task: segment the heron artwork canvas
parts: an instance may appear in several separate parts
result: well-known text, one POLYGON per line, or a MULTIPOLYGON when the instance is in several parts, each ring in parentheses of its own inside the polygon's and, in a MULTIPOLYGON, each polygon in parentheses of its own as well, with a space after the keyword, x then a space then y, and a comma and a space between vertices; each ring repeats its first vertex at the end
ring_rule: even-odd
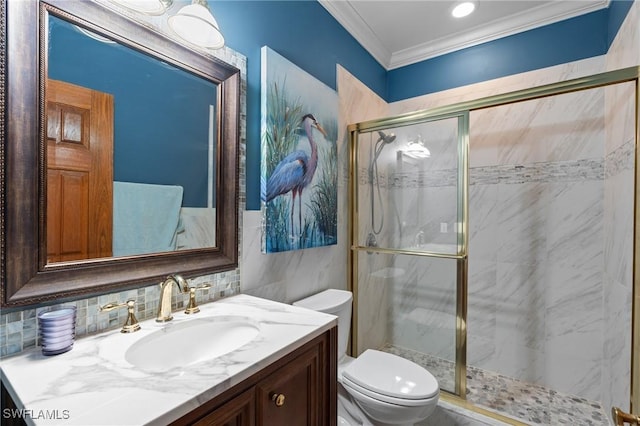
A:
POLYGON ((262 250, 265 254, 337 244, 337 169, 338 97, 336 92, 265 45, 261 52, 261 196, 263 217, 262 250))

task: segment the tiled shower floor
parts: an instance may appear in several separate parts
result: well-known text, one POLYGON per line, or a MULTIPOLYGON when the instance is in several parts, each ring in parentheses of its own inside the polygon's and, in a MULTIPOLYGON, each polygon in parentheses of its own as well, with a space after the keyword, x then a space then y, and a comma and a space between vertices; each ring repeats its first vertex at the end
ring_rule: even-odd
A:
MULTIPOLYGON (((481 407, 532 425, 551 425, 610 426, 609 417, 599 403, 575 396, 562 393, 495 373, 467 366, 467 400, 481 407)), ((438 380, 442 389, 454 389, 454 363, 449 361, 414 351, 386 344, 381 350, 401 356, 427 368, 438 380)))

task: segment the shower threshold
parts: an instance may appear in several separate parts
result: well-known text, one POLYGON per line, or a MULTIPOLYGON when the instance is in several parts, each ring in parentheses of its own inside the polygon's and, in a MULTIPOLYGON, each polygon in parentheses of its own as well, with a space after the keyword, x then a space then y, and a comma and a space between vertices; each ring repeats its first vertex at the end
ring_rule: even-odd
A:
MULTIPOLYGON (((577 396, 566 394, 535 384, 529 383, 492 372, 469 366, 467 366, 467 400, 475 405, 522 422, 534 425, 554 425, 611 426, 608 416, 599 402, 588 400, 577 396)), ((437 357, 392 345, 387 344, 379 350, 395 354, 418 364, 430 371, 437 379, 442 389, 454 389, 454 363, 437 357)))

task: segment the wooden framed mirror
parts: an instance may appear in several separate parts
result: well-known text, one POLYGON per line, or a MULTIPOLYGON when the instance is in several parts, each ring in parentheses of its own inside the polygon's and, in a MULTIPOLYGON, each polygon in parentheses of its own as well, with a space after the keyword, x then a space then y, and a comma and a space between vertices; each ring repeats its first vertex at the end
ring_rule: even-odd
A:
POLYGON ((120 290, 154 282, 174 272, 187 278, 234 269, 238 261, 238 204, 240 71, 234 67, 185 46, 149 26, 138 23, 100 3, 89 1, 50 0, 0 3, 3 34, 0 74, 2 119, 0 155, 2 159, 0 213, 2 259, 1 290, 3 307, 22 306, 120 290), (183 211, 202 202, 215 213, 206 220, 215 226, 206 242, 190 246, 175 243, 184 230, 183 211), (121 224, 132 216, 149 226, 151 239, 166 233, 173 242, 137 247, 147 236, 134 234, 139 222, 121 224), (59 160, 76 145, 82 152, 74 157, 88 156, 86 172, 73 161, 59 160), (143 71, 143 79, 154 80, 154 75, 170 73, 171 77, 149 86, 139 78, 139 68, 151 63, 158 71, 143 71), (80 56, 81 47, 71 47, 66 35, 89 37, 77 42, 86 45, 86 56, 80 56), (156 191, 166 199, 168 194, 176 194, 170 205, 159 203, 148 191, 156 191), (112 145, 95 158, 86 153, 103 143, 112 145), (122 80, 129 85, 122 87, 110 77, 131 70, 122 80), (121 188, 133 185, 145 191, 122 194, 121 188), (208 162, 208 172, 199 171, 199 156, 208 162), (56 56, 60 46, 67 48, 68 56, 56 56), (107 84, 96 96, 93 86, 107 84), (147 105, 127 103, 149 98, 147 105), (166 232, 164 220, 171 215, 172 221, 166 232), (136 215, 136 211, 152 213, 155 217, 136 215), (136 247, 123 249, 123 239, 136 247), (204 99, 196 102, 195 93, 205 94, 204 99), (100 179, 93 178, 97 169, 102 170, 100 179), (112 50, 131 59, 111 55, 112 50), (60 172, 63 163, 72 165, 60 172), (85 230, 76 236, 75 228, 85 230))

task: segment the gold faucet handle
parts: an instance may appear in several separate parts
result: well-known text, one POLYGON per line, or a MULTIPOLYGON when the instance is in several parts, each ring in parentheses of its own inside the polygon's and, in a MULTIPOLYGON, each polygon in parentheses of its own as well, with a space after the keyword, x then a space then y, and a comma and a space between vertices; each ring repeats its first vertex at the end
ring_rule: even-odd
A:
POLYGON ((205 284, 195 287, 189 287, 190 296, 188 305, 185 311, 186 314, 191 314, 198 313, 200 310, 197 305, 195 296, 197 291, 205 290, 210 288, 212 286, 209 284, 205 284))
POLYGON ((100 312, 107 312, 124 307, 127 307, 128 311, 128 315, 124 325, 121 331, 123 333, 129 333, 134 332, 139 330, 140 328, 139 322, 135 316, 135 300, 129 300, 122 303, 118 303, 112 302, 102 306, 98 308, 100 312))

